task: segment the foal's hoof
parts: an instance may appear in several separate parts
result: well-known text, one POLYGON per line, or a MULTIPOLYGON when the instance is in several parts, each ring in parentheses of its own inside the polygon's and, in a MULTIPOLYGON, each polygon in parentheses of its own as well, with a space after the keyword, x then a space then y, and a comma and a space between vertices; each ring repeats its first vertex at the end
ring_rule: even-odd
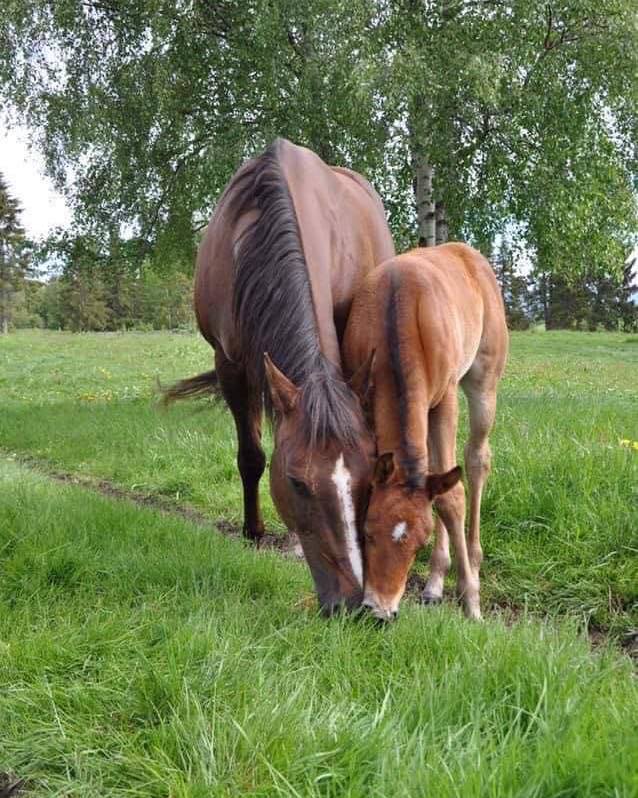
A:
POLYGON ((470 601, 462 600, 463 610, 466 618, 475 621, 483 621, 480 607, 479 601, 470 601))
POLYGON ((422 605, 429 606, 433 606, 441 604, 443 600, 442 596, 437 595, 428 593, 425 591, 423 591, 420 596, 420 601, 422 605))

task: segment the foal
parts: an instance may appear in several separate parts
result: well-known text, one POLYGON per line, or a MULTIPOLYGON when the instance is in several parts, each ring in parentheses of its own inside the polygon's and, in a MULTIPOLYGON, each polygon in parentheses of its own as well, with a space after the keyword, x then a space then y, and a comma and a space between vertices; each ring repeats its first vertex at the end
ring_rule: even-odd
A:
POLYGON ((436 539, 430 562, 430 572, 421 600, 431 604, 442 600, 444 579, 450 567, 449 537, 454 545, 458 574, 457 591, 468 617, 480 619, 479 572, 482 555, 480 540, 480 507, 482 490, 490 468, 489 434, 494 422, 497 385, 503 371, 509 346, 502 296, 491 267, 480 253, 465 245, 454 243, 426 249, 416 249, 387 261, 370 273, 356 294, 345 335, 343 350, 345 366, 352 374, 370 359, 374 360, 369 382, 361 388, 361 400, 376 433, 377 457, 365 527, 365 604, 376 617, 386 620, 396 616, 409 571, 418 550, 428 543, 434 528, 436 539), (460 467, 455 466, 459 382, 469 402, 470 436, 464 453, 469 486, 470 514, 467 544, 464 531, 465 494, 460 467), (435 524, 432 517, 432 503, 438 512, 435 524))

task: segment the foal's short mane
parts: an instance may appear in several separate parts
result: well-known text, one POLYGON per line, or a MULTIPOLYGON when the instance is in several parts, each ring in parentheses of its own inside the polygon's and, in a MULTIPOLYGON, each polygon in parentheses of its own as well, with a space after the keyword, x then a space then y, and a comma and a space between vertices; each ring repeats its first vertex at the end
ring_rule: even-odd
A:
POLYGON ((399 302, 400 282, 397 273, 391 272, 385 323, 389 354, 390 366, 397 398, 401 439, 400 464, 405 470, 407 487, 414 488, 423 486, 425 478, 421 461, 411 444, 408 437, 408 424, 409 402, 408 387, 402 362, 401 347, 401 340, 399 332, 398 307, 399 302))
POLYGON ((326 360, 320 348, 317 320, 295 207, 280 162, 283 142, 278 138, 238 179, 231 209, 236 220, 248 211, 259 210, 259 216, 242 235, 236 247, 233 308, 243 354, 243 364, 251 380, 263 393, 268 414, 272 417, 273 408, 267 388, 264 366, 264 352, 268 353, 276 365, 301 391, 300 399, 305 438, 310 445, 321 444, 332 438, 350 446, 355 442, 357 430, 357 412, 356 399, 334 366, 326 360))

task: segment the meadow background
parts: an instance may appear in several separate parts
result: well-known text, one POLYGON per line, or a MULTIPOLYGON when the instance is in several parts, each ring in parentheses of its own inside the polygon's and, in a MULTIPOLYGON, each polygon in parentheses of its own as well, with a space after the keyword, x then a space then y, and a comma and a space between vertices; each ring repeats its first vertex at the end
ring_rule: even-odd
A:
MULTIPOLYGON (((241 506, 232 421, 223 404, 207 400, 163 410, 157 404, 157 379, 166 382, 211 367, 211 351, 197 336, 177 333, 76 334, 26 330, 0 339, 0 767, 8 779, 27 778, 28 794, 45 795, 527 796, 638 795, 638 692, 632 663, 638 632, 638 337, 620 333, 514 332, 492 442, 495 464, 483 502, 483 624, 466 622, 452 598, 437 610, 406 602, 398 622, 385 630, 346 618, 320 619, 305 565, 271 551, 259 551, 220 533, 241 524, 241 506), (194 507, 207 519, 197 524, 152 508, 153 498, 180 508, 194 507), (105 482, 149 499, 149 507, 98 494, 105 482)), ((267 525, 274 533, 285 533, 271 506, 265 477, 261 485, 267 525)), ((415 570, 426 573, 425 555, 415 570)))

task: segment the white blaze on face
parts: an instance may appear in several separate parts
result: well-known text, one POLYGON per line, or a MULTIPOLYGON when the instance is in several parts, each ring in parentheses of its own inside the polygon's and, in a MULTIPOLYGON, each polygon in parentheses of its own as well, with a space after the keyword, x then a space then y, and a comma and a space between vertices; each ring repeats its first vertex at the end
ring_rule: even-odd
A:
POLYGON ((401 541, 405 537, 407 533, 407 525, 404 521, 395 525, 394 529, 392 531, 392 540, 397 543, 401 541))
POLYGON ((345 466, 343 454, 340 455, 336 462, 335 468, 331 478, 335 485, 341 511, 347 551, 353 573, 361 587, 363 584, 363 573, 361 553, 357 536, 355 512, 351 489, 351 476, 349 471, 345 466))

